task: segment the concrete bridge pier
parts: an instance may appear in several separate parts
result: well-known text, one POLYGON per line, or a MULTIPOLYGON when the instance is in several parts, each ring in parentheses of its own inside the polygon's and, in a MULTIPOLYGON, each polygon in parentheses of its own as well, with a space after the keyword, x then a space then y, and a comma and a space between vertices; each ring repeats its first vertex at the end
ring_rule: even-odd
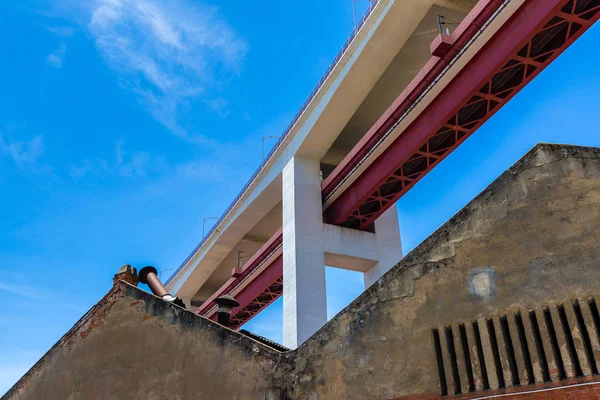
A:
POLYGON ((283 345, 294 349, 327 322, 327 315, 325 276, 325 253, 321 194, 320 163, 317 161, 293 157, 283 170, 283 194, 282 198, 283 216, 283 345))
POLYGON ((289 348, 296 348, 319 329, 327 322, 327 311, 325 269, 325 265, 364 272, 366 288, 376 281, 402 258, 402 253, 397 211, 395 206, 385 212, 375 223, 375 233, 353 230, 323 223, 323 214, 321 192, 320 165, 319 161, 293 157, 283 170, 283 289, 283 344, 289 348))
POLYGON ((377 264, 364 273, 364 279, 365 289, 369 287, 400 261, 403 256, 397 207, 393 206, 383 213, 375 222, 375 233, 377 264))

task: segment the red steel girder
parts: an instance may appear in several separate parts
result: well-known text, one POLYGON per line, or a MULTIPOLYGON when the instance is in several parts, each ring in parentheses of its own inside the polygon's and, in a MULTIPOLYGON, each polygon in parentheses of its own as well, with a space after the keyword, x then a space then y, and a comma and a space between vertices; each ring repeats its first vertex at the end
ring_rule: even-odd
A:
MULTIPOLYGON (((283 257, 281 256, 272 265, 274 270, 277 269, 279 270, 268 277, 271 278, 276 275, 279 275, 274 281, 265 288, 257 295, 249 301, 247 303, 244 307, 240 307, 233 310, 230 322, 230 329, 236 329, 254 317, 283 294, 283 290, 282 261, 283 257)), ((252 295, 249 290, 246 292, 252 295)))
MULTIPOLYGON (((600 18, 600 0, 530 0, 525 2, 484 47, 463 69, 459 74, 415 120, 361 175, 353 184, 338 197, 324 213, 325 222, 366 231, 378 217, 390 207, 420 179, 475 131, 600 18)), ((388 110, 384 116, 389 118, 393 116, 395 110, 388 110)))
POLYGON ((453 45, 445 51, 442 57, 432 57, 410 83, 407 87, 370 129, 359 142, 325 180, 322 185, 323 199, 327 199, 353 170, 370 152, 377 144, 404 116, 418 102, 420 97, 428 91, 430 86, 444 74, 447 67, 470 42, 480 30, 500 8, 503 4, 503 0, 479 0, 468 16, 458 26, 450 36, 443 39, 439 36, 433 41, 446 40, 453 45))
MULTIPOLYGON (((264 270, 250 281, 247 285, 234 296, 240 305, 232 310, 229 328, 233 329, 237 329, 254 317, 277 299, 283 294, 283 256, 280 255, 264 270)), ((214 307, 209 309, 206 313, 196 311, 196 313, 212 320, 217 321, 217 308, 214 307)))
POLYGON ((205 301, 194 313, 216 320, 217 308, 214 301, 217 297, 227 294, 232 294, 241 305, 232 311, 231 328, 237 328, 250 319, 261 309, 274 301, 281 295, 282 291, 278 289, 277 281, 281 280, 283 267, 282 256, 276 253, 281 251, 283 239, 281 228, 241 267, 241 271, 233 270, 231 278, 218 290, 205 301), (263 271, 256 272, 259 268, 263 267, 265 263, 269 263, 263 271))

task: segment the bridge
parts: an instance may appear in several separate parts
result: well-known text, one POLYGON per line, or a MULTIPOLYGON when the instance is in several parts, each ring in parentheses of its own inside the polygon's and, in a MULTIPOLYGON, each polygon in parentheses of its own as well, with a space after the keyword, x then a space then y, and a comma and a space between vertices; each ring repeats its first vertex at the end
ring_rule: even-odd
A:
POLYGON ((600 0, 372 0, 367 12, 281 138, 219 220, 166 283, 170 291, 181 298, 198 314, 216 320, 217 307, 213 299, 225 294, 232 294, 241 304, 232 313, 233 329, 241 326, 282 295, 284 299, 284 344, 294 349, 326 322, 325 265, 364 272, 366 288, 375 282, 403 256, 395 202, 498 111, 600 18, 600 0))

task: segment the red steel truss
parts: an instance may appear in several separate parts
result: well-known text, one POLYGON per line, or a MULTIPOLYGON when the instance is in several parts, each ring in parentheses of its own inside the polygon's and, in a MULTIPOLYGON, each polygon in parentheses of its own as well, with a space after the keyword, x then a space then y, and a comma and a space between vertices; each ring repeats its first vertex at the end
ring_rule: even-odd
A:
POLYGON ((213 300, 222 295, 232 294, 241 305, 233 309, 229 327, 236 329, 278 298, 283 292, 282 280, 283 270, 283 259, 281 252, 283 237, 281 228, 242 266, 241 270, 233 269, 231 278, 195 311, 199 315, 216 320, 218 310, 213 300))
MULTIPOLYGON (((456 148, 568 47, 600 17, 600 0, 531 0, 524 3, 516 13, 427 108, 361 175, 351 186, 340 195, 324 213, 326 222, 347 227, 365 230, 369 228, 378 216, 390 207, 420 179, 456 148)), ((394 119, 393 112, 388 111, 385 115, 389 119, 394 119)))
POLYGON ((233 315, 230 321, 230 325, 231 329, 237 329, 252 318, 277 299, 283 294, 283 276, 280 276, 270 285, 255 298, 251 301, 248 304, 233 315))
POLYGON ((503 0, 480 0, 469 14, 469 18, 464 19, 450 36, 446 35, 438 35, 431 45, 432 54, 441 50, 439 45, 443 42, 445 47, 439 56, 432 57, 415 77, 407 87, 343 160, 325 180, 322 185, 323 200, 326 200, 347 177, 352 174, 354 168, 366 157, 382 138, 396 126, 419 100, 421 96, 425 94, 430 86, 439 79, 447 67, 477 34, 503 5, 503 0))
MULTIPOLYGON (((268 267, 256 275, 251 277, 247 285, 237 292, 234 296, 240 305, 232 310, 229 327, 236 330, 277 299, 283 294, 283 258, 280 254, 268 267)), ((196 313, 216 321, 217 317, 217 308, 213 301, 208 301, 203 304, 205 312, 199 308, 196 313)), ((225 285, 216 292, 214 298, 226 294, 230 294, 225 285)))
MULTIPOLYGON (((357 229, 368 229, 377 217, 390 207, 420 179, 475 131, 600 18, 600 0, 526 0, 524 4, 457 76, 420 115, 365 171, 351 186, 340 195, 324 213, 325 222, 357 229)), ((500 0, 481 0, 470 14, 470 19, 463 22, 452 35, 452 48, 443 58, 433 57, 423 70, 323 184, 323 198, 327 198, 360 161, 403 116, 410 107, 499 7, 504 3, 500 0)), ((231 327, 236 330, 283 294, 282 230, 279 230, 239 271, 233 270, 231 279, 203 304, 196 313, 216 320, 215 298, 224 294, 233 294, 241 304, 232 312, 231 327)))

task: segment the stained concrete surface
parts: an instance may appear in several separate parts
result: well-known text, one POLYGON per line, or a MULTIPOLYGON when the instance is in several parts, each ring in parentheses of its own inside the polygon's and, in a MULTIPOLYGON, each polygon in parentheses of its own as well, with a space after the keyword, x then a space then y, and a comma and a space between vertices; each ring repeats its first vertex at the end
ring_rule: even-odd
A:
POLYGON ((279 352, 136 288, 121 281, 62 338, 2 399, 87 399, 235 399, 264 398, 270 384, 269 376, 276 368, 279 352))
POLYGON ((433 327, 463 323, 500 313, 532 309, 541 305, 596 295, 600 271, 600 149, 543 144, 537 146, 493 183, 462 210, 408 255, 389 272, 301 346, 294 356, 295 365, 288 371, 293 381, 288 387, 291 399, 309 395, 319 399, 382 399, 421 393, 439 392, 439 380, 431 331, 433 327))
MULTIPOLYGON (((586 299, 597 294, 600 272, 600 149, 542 144, 537 146, 295 351, 281 353, 121 282, 65 336, 2 400, 15 399, 291 399, 314 400, 337 399, 386 399, 405 396, 409 398, 438 398, 441 389, 432 329, 444 329, 474 322, 497 321, 499 316, 527 312, 559 304, 570 305, 574 299, 586 299)), ((571 324, 578 353, 584 350, 576 324, 571 324)), ((540 380, 540 363, 532 346, 536 382, 540 380)), ((505 378, 510 376, 506 359, 497 361, 505 378)))

